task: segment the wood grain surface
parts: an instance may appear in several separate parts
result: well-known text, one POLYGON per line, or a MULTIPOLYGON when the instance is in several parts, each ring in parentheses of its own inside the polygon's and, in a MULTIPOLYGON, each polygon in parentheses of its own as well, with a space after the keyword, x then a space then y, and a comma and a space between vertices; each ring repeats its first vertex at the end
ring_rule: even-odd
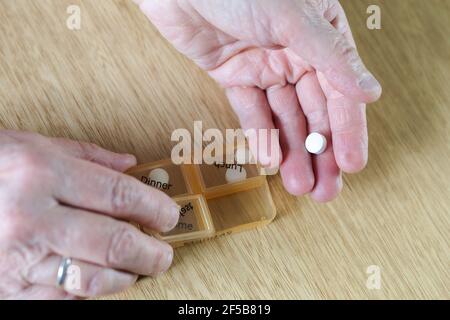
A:
MULTIPOLYGON (((358 175, 345 175, 345 189, 339 198, 328 204, 317 204, 307 197, 295 198, 284 191, 279 176, 268 179, 278 212, 278 218, 267 227, 177 249, 173 266, 168 273, 156 279, 144 278, 126 292, 107 298, 126 299, 260 298, 264 299, 349 298, 374 299, 450 298, 450 50, 450 0, 347 0, 343 2, 363 59, 385 88, 382 99, 368 109, 370 137, 370 158, 368 168, 358 175), (366 10, 369 4, 379 4, 382 10, 382 30, 366 29, 366 10), (377 264, 381 269, 382 285, 380 290, 366 289, 366 268, 377 264)), ((194 120, 202 120, 205 127, 230 128, 239 127, 222 90, 203 72, 166 43, 130 0, 0 0, 0 126, 90 141, 112 150, 135 153, 141 163, 169 157, 171 148, 170 135, 175 128, 192 128, 194 120), (71 3, 81 6, 82 30, 72 31, 66 27, 66 9, 71 3)))

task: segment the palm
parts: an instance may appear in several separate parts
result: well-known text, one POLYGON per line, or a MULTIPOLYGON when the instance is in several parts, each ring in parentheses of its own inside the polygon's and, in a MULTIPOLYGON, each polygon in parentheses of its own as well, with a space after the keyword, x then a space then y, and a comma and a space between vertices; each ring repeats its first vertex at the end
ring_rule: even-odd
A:
MULTIPOLYGON (((289 83, 295 83, 310 66, 303 61, 300 57, 286 48, 281 48, 277 50, 258 46, 255 41, 238 39, 211 24, 187 3, 182 7, 178 6, 169 8, 159 4, 153 12, 159 30, 178 50, 189 57, 201 67, 209 72, 217 81, 225 86, 240 85, 245 83, 249 86, 256 86, 265 89, 273 85, 289 83)), ((272 42, 263 32, 258 40, 269 44, 272 42)), ((243 11, 247 5, 242 1, 234 10, 243 11)), ((230 25, 241 25, 243 21, 229 21, 230 25)), ((258 21, 258 16, 253 18, 258 21)))
MULTIPOLYGON (((303 45, 306 37, 297 30, 285 27, 286 21, 295 20, 290 11, 308 9, 303 0, 286 1, 282 3, 273 0, 247 1, 228 0, 188 1, 168 1, 145 0, 141 7, 160 31, 178 50, 186 55, 207 72, 227 90, 227 94, 243 128, 278 128, 280 132, 280 146, 283 157, 281 172, 285 186, 292 193, 298 195, 309 192, 318 200, 325 201, 334 197, 342 186, 340 168, 352 172, 360 170, 365 165, 367 156, 367 136, 365 120, 365 105, 343 96, 339 91, 366 100, 371 99, 349 89, 355 79, 353 74, 343 77, 333 69, 326 67, 327 61, 322 61, 316 57, 317 49, 332 51, 325 45, 303 45), (313 158, 304 150, 304 142, 308 132, 320 132, 333 140, 333 145, 321 155, 313 158), (272 16, 285 16, 282 23, 272 16), (323 69, 324 74, 317 71, 323 69)), ((335 1, 317 1, 317 3, 334 2, 333 6, 321 8, 323 16, 329 15, 335 27, 353 43, 342 9, 335 1)), ((347 51, 354 48, 343 48, 347 51)), ((305 33, 309 32, 306 25, 305 33)))
POLYGON ((287 48, 283 49, 249 48, 232 56, 222 64, 217 66, 209 71, 210 75, 217 81, 225 87, 238 86, 254 86, 264 90, 274 86, 283 86, 289 84, 296 84, 305 73, 313 70, 312 67, 287 48))

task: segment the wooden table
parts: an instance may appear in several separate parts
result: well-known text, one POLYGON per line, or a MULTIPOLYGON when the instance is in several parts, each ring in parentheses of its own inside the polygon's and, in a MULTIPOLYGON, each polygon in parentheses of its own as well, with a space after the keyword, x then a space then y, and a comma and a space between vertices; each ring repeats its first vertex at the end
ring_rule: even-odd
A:
MULTIPOLYGON (((444 0, 357 0, 343 2, 363 58, 384 85, 383 99, 368 109, 370 136, 370 160, 367 169, 359 175, 345 175, 345 189, 338 199, 328 204, 316 204, 307 197, 295 198, 284 192, 279 176, 270 178, 269 183, 278 211, 278 218, 268 227, 178 249, 173 266, 169 272, 157 279, 143 279, 127 292, 112 297, 121 299, 260 298, 345 298, 450 298, 450 181, 450 1, 444 0), (382 10, 382 30, 366 29, 366 9, 369 4, 379 4, 382 10), (371 264, 381 267, 381 290, 370 290, 366 287, 367 269, 371 264)), ((170 134, 174 128, 192 128, 194 120, 202 120, 205 127, 232 128, 239 126, 221 89, 204 73, 168 45, 132 3, 124 0, 0 0, 0 127, 37 131, 44 134, 92 141, 111 150, 135 153, 141 163, 168 157, 171 149, 170 134), (66 26, 68 4, 80 4, 82 16, 81 31, 71 31, 66 26)))

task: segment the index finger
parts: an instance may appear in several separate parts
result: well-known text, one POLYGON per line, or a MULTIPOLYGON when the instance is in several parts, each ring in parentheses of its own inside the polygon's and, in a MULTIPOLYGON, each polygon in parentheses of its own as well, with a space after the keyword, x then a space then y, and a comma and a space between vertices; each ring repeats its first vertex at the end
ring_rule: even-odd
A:
POLYGON ((177 224, 179 216, 179 209, 177 204, 163 192, 144 184, 132 177, 90 162, 66 156, 63 161, 59 161, 55 163, 58 180, 54 188, 53 195, 60 203, 87 210, 102 213, 118 219, 134 221, 156 231, 168 232, 177 224))

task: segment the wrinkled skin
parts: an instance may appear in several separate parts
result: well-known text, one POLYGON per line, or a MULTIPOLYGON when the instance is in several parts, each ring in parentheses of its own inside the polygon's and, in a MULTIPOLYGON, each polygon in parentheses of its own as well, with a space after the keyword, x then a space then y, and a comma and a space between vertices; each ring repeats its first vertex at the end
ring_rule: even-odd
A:
MULTIPOLYGON (((352 173, 362 170, 367 163, 368 143, 365 104, 377 100, 381 93, 381 86, 365 67, 358 55, 344 11, 337 0, 164 0, 135 0, 142 10, 163 35, 181 52, 190 58, 226 89, 226 93, 243 129, 278 128, 280 132, 280 171, 286 189, 292 194, 297 196, 309 193, 315 200, 323 202, 331 200, 342 190, 341 170, 352 173), (305 150, 304 141, 310 132, 320 132, 332 142, 323 154, 313 157, 305 150)), ((268 165, 269 161, 260 154, 258 161, 268 165)))
POLYGON ((163 231, 171 230, 178 221, 178 206, 165 194, 121 173, 137 162, 133 156, 113 153, 91 144, 76 142, 64 139, 48 138, 32 133, 1 130, 0 135, 0 299, 60 299, 80 297, 89 297, 121 291, 136 282, 136 274, 156 275, 166 270, 172 262, 173 251, 170 246, 144 234, 130 224, 119 220, 134 221, 153 229, 163 231), (56 286, 57 270, 63 256, 72 257, 75 265, 79 267, 81 276, 80 287, 61 289, 56 286))
MULTIPOLYGON (((357 54, 344 12, 337 1, 329 0, 195 0, 140 0, 140 7, 166 38, 179 50, 192 59, 224 87, 243 128, 280 128, 281 173, 286 190, 295 195, 310 193, 316 201, 332 200, 342 188, 341 171, 358 172, 367 163, 367 129, 364 104, 377 100, 381 93, 380 85, 366 69, 357 54), (312 157, 305 151, 304 142, 308 132, 319 131, 333 142, 322 155, 312 157)), ((0 135, 0 298, 39 299, 59 299, 97 296, 121 291, 135 282, 137 274, 157 275, 168 269, 174 254, 170 246, 144 234, 124 221, 130 220, 157 231, 168 231, 177 224, 178 208, 168 196, 121 173, 136 163, 134 156, 112 153, 91 144, 47 137, 32 133, 1 130, 0 135), (55 285, 57 270, 62 258, 69 256, 81 270, 80 288, 60 288, 55 285)))

